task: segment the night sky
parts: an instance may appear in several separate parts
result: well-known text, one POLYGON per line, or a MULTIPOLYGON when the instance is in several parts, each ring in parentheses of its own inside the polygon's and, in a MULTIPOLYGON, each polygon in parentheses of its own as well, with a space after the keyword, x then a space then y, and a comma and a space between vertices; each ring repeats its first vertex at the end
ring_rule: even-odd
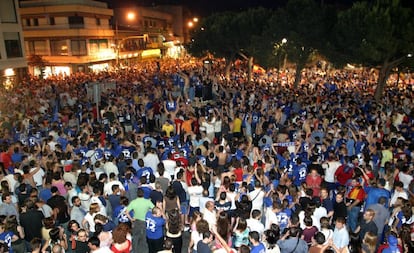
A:
MULTIPOLYGON (((200 16, 200 17, 207 16, 213 13, 218 12, 231 10, 235 11, 244 10, 248 8, 256 7, 260 6, 268 8, 277 8, 285 5, 288 0, 96 0, 99 1, 108 3, 110 8, 134 6, 138 5, 145 6, 155 6, 165 4, 172 4, 183 5, 190 14, 200 16)), ((327 4, 333 4, 341 9, 352 6, 352 3, 358 0, 314 0, 314 1, 327 4)), ((414 2, 413 0, 400 0, 404 6, 413 8, 414 2)), ((362 1, 367 1, 371 2, 373 0, 359 0, 362 1)))
MULTIPOLYGON (((202 16, 206 16, 215 12, 219 12, 223 11, 232 10, 236 11, 254 7, 262 6, 268 8, 277 8, 285 5, 288 0, 98 0, 108 3, 110 7, 126 7, 137 4, 145 6, 154 6, 162 4, 180 4, 188 8, 188 9, 192 14, 202 16)), ((322 1, 327 4, 332 3, 342 6, 350 6, 354 0, 314 0, 319 2, 322 1)))

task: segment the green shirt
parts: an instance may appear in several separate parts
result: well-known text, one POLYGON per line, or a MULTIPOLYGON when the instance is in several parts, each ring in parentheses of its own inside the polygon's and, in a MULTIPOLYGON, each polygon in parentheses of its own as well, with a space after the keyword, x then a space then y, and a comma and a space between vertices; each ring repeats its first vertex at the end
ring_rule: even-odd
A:
POLYGON ((145 217, 147 212, 154 207, 154 205, 149 199, 141 198, 136 198, 135 200, 131 201, 127 207, 128 212, 132 210, 133 210, 134 214, 134 218, 138 220, 145 221, 145 217))

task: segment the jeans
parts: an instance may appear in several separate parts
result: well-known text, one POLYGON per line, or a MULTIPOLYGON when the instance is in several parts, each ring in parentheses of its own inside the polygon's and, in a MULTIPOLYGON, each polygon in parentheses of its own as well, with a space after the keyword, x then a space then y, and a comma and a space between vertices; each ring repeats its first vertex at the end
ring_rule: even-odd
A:
POLYGON ((133 252, 148 253, 148 247, 146 237, 146 225, 145 221, 137 220, 132 224, 132 242, 133 252))
POLYGON ((360 206, 355 206, 350 209, 348 209, 348 223, 349 231, 351 232, 355 231, 358 225, 358 219, 361 208, 360 206))

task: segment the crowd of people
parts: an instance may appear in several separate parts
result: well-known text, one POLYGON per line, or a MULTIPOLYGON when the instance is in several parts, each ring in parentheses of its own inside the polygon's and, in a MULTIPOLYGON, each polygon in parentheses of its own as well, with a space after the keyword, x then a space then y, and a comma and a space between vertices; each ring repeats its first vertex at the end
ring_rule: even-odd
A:
POLYGON ((180 253, 235 252, 248 253, 361 252, 368 253, 411 252, 414 248, 413 184, 414 126, 414 77, 408 73, 400 76, 391 75, 381 102, 372 98, 378 76, 375 71, 364 69, 343 70, 325 69, 317 66, 303 70, 298 88, 293 86, 295 72, 271 70, 253 74, 250 81, 243 62, 237 61, 226 75, 225 62, 217 60, 205 65, 201 60, 187 58, 143 62, 131 68, 95 73, 76 73, 69 76, 51 76, 45 79, 32 77, 1 93, 0 138, 0 177, 1 193, 0 216, 0 252, 74 252, 78 253, 123 252, 145 253, 168 252, 180 253), (98 102, 91 92, 94 83, 114 83, 101 91, 98 102))

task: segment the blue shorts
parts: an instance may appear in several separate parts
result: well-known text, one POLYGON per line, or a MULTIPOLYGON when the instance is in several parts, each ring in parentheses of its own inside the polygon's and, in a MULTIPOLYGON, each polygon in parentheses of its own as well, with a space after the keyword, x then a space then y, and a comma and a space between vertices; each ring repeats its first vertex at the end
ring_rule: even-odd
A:
POLYGON ((188 212, 188 206, 187 202, 182 202, 184 203, 180 203, 181 213, 182 214, 186 215, 188 212))

